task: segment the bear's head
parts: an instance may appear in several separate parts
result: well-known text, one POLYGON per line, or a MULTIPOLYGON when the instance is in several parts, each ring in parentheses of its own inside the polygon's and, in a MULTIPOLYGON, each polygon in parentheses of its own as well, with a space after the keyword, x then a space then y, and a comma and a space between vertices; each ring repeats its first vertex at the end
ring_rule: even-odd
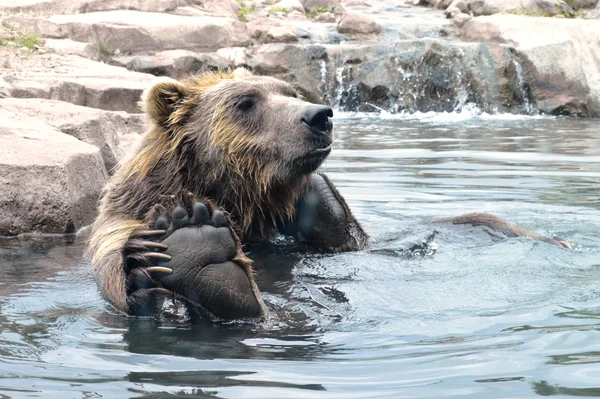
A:
POLYGON ((253 222, 258 221, 261 228, 291 215, 296 201, 310 174, 316 170, 331 151, 332 135, 331 108, 304 101, 292 86, 275 78, 253 75, 245 70, 237 70, 231 73, 207 73, 180 81, 165 81, 157 83, 143 94, 142 106, 150 121, 151 129, 145 137, 139 152, 129 164, 129 174, 137 179, 160 179, 160 190, 163 194, 182 189, 210 199, 227 209, 246 235, 253 222))

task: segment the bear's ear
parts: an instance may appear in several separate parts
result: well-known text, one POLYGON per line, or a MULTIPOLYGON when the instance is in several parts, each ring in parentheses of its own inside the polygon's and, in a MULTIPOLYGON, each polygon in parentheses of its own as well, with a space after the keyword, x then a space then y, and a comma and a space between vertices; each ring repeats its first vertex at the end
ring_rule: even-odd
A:
POLYGON ((142 95, 141 107, 154 123, 162 126, 166 125, 170 116, 179 106, 184 99, 188 97, 189 93, 189 89, 180 82, 173 80, 158 82, 145 91, 142 95))

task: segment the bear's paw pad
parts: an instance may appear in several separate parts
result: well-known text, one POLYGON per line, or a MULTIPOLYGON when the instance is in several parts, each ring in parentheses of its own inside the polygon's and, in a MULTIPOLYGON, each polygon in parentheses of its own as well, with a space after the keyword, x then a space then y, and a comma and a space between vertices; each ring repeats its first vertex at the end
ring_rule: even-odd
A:
POLYGON ((250 267, 250 262, 242 253, 239 242, 231 229, 228 217, 220 210, 213 211, 212 216, 204 204, 198 202, 193 205, 191 216, 183 207, 177 206, 173 211, 170 220, 164 215, 158 216, 154 224, 156 230, 166 230, 166 234, 161 238, 161 244, 168 248, 163 253, 171 258, 163 264, 173 273, 162 273, 154 278, 161 286, 172 292, 192 306, 196 306, 209 315, 221 319, 255 318, 263 316, 263 304, 250 267))

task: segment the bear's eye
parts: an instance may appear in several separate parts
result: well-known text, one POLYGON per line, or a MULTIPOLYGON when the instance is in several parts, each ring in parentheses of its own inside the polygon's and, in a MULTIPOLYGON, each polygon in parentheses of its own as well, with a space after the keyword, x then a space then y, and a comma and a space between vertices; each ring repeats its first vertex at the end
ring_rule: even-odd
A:
POLYGON ((243 100, 238 104, 238 109, 242 110, 243 111, 248 111, 252 109, 255 105, 255 99, 251 98, 247 98, 243 100))

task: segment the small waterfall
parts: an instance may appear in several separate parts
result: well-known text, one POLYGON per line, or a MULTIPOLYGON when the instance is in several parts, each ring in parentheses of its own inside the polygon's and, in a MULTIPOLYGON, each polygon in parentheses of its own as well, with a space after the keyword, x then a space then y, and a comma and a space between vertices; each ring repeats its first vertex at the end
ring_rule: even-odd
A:
POLYGON ((405 88, 403 83, 408 81, 412 75, 412 73, 405 70, 400 64, 396 57, 391 57, 396 67, 397 74, 397 78, 395 84, 391 86, 388 92, 388 97, 390 104, 387 111, 391 113, 398 113, 402 107, 404 109, 404 104, 405 88))
POLYGON ((335 99, 332 105, 334 109, 342 110, 341 108, 342 98, 345 90, 344 83, 344 65, 336 67, 336 94, 335 99))
POLYGON ((526 114, 532 114, 533 110, 529 96, 529 93, 527 89, 527 82, 523 72, 522 65, 515 59, 512 60, 516 72, 520 94, 522 98, 524 110, 526 114))
POLYGON ((321 78, 320 79, 320 88, 323 95, 323 99, 325 103, 331 104, 330 91, 328 75, 327 64, 325 59, 319 60, 321 78))
POLYGON ((350 72, 349 68, 338 60, 336 59, 328 62, 324 60, 319 60, 320 70, 320 84, 322 95, 324 102, 330 105, 335 111, 348 111, 353 110, 357 106, 354 103, 358 95, 356 84, 351 81, 350 72))
POLYGON ((389 69, 396 72, 393 82, 389 87, 387 98, 388 103, 385 107, 389 113, 408 113, 433 111, 438 112, 479 112, 478 108, 473 102, 469 80, 463 71, 462 60, 465 55, 462 51, 457 51, 446 54, 441 54, 435 50, 416 59, 404 59, 400 56, 390 57, 394 67, 389 69))

